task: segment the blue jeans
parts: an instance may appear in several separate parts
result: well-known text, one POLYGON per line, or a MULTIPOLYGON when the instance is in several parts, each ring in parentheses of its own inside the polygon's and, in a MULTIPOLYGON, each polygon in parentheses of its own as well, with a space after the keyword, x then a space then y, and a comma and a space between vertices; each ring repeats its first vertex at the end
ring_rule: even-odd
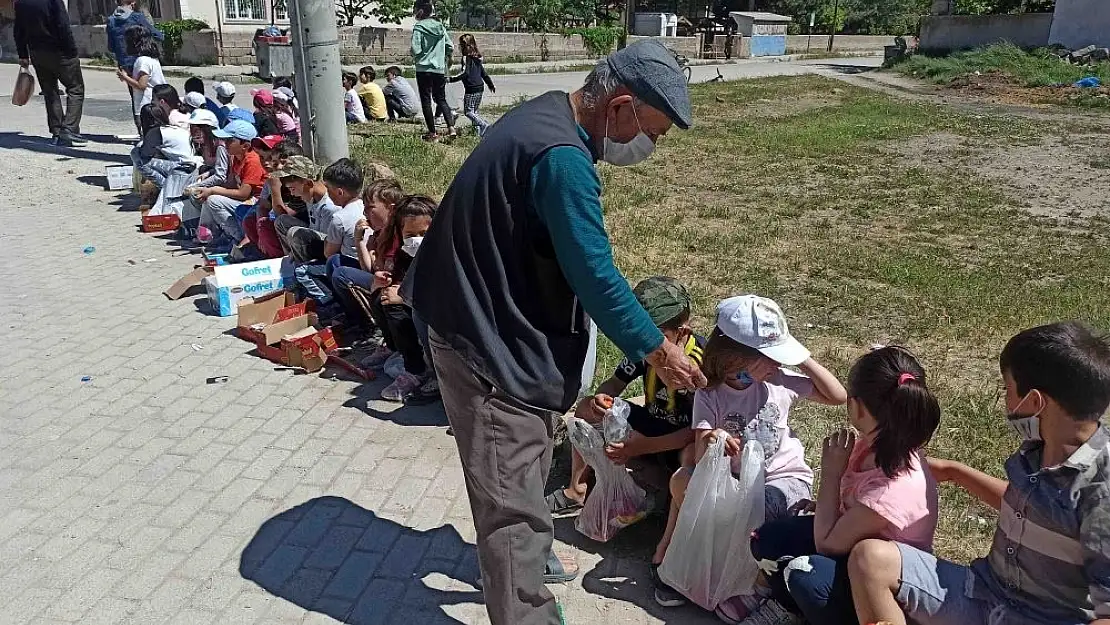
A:
POLYGON ((297 266, 294 271, 294 276, 297 281, 319 305, 324 306, 331 304, 335 296, 332 290, 332 276, 336 269, 342 266, 349 267, 360 267, 358 260, 335 253, 323 265, 315 264, 305 264, 297 266))
POLYGON ((142 175, 153 183, 160 189, 165 186, 166 179, 178 164, 173 161, 163 159, 153 158, 144 161, 141 154, 140 147, 136 146, 131 151, 130 155, 133 165, 142 175))
POLYGON ((766 523, 753 534, 751 545, 752 553, 768 576, 774 598, 787 609, 802 614, 811 625, 835 625, 855 622, 856 617, 848 577, 847 557, 832 558, 817 554, 813 534, 814 516, 785 517, 766 523))

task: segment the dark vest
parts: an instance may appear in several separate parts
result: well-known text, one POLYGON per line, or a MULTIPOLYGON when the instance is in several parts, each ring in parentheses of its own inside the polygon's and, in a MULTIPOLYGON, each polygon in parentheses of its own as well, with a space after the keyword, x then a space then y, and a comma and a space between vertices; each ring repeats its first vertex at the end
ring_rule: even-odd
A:
POLYGON ((460 169, 445 196, 408 275, 403 292, 418 314, 459 353, 485 381, 523 402, 542 409, 564 412, 577 400, 583 363, 588 347, 588 321, 559 266, 550 237, 538 218, 530 198, 532 165, 548 150, 557 146, 572 146, 591 154, 580 137, 567 93, 551 92, 517 106, 491 127, 460 169))

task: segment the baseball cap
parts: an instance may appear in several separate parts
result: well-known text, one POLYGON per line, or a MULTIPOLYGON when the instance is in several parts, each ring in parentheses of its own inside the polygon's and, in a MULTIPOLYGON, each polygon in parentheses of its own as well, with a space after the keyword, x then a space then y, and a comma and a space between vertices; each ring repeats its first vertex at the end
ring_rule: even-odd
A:
POLYGON ((287 101, 291 101, 296 98, 293 90, 288 87, 280 87, 274 90, 273 95, 275 99, 287 101))
POLYGON ((217 96, 225 98, 230 98, 236 96, 236 90, 234 84, 227 82, 219 82, 214 85, 214 90, 217 96))
POLYGON ((686 80, 673 52, 657 40, 641 40, 609 55, 606 60, 610 68, 620 79, 621 83, 643 102, 667 115, 675 125, 682 129, 688 129, 692 124, 692 109, 686 80))
POLYGON ((219 127, 218 119, 214 113, 206 109, 199 108, 193 111, 192 111, 188 119, 189 125, 208 126, 215 128, 219 127))
POLYGON ((206 99, 203 94, 195 92, 190 92, 185 94, 182 99, 185 104, 196 109, 202 108, 206 106, 206 99))
POLYGON ((284 136, 280 135, 269 135, 262 137, 258 137, 252 140, 252 144, 257 148, 263 148, 269 150, 273 150, 284 140, 284 136))
POLYGON ((254 98, 254 102, 258 105, 269 106, 273 105, 274 99, 273 93, 268 89, 254 89, 250 91, 254 98))
POLYGON ((245 141, 253 141, 258 135, 255 126, 243 120, 236 119, 228 122, 224 128, 213 131, 213 135, 219 138, 224 139, 233 138, 245 141))
POLYGON ((799 365, 810 357, 810 352, 790 334, 785 316, 779 307, 773 300, 753 295, 745 295, 725 299, 718 305, 717 328, 725 335, 743 345, 755 349, 770 359, 788 366, 799 365))
POLYGON ((691 298, 686 288, 676 279, 663 276, 651 276, 638 283, 633 290, 634 295, 647 312, 656 326, 660 326, 676 318, 690 309, 691 298))
POLYGON ((302 155, 295 155, 288 158, 283 166, 280 167, 277 171, 279 178, 283 178, 295 177, 313 181, 319 178, 321 170, 310 158, 302 155))

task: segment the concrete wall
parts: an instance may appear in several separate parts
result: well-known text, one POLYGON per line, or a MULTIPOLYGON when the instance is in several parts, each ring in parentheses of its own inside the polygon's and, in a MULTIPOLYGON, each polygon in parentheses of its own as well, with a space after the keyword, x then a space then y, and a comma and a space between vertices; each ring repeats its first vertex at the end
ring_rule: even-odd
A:
POLYGON ((957 16, 932 16, 923 18, 919 46, 923 51, 940 52, 971 48, 1007 41, 1024 48, 1033 48, 1047 45, 1054 15, 1047 13, 1031 13, 1016 15, 957 16))
MULTIPOLYGON (((893 45, 894 35, 837 35, 834 39, 834 47, 833 51, 848 54, 879 53, 883 51, 884 46, 893 45)), ((806 52, 808 45, 810 52, 815 53, 826 51, 828 43, 828 35, 815 35, 811 38, 805 35, 792 35, 787 37, 787 54, 801 54, 806 52)))
POLYGON ((12 60, 16 59, 17 55, 15 44, 13 29, 13 25, 11 23, 0 26, 0 59, 7 60, 12 60))
MULTIPOLYGON (((182 34, 183 44, 172 64, 189 65, 208 65, 217 63, 219 58, 216 32, 209 30, 182 34)), ((79 55, 85 57, 108 56, 110 52, 104 26, 73 25, 72 28, 79 55)), ((254 32, 243 34, 248 47, 254 32)), ((249 57, 253 63, 253 51, 249 57)), ((172 61, 162 60, 168 65, 172 61)), ((244 61, 248 58, 243 56, 244 61)))
POLYGON ((1049 43, 1059 43, 1071 49, 1077 49, 1092 45, 1110 47, 1110 3, 1106 0, 1057 0, 1054 19, 1049 37, 1049 43))

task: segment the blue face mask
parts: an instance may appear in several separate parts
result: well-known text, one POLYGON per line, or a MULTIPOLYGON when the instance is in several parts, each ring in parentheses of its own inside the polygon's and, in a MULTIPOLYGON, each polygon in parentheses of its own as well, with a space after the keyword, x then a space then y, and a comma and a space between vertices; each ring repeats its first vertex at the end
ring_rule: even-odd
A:
POLYGON ((754 383, 754 380, 747 371, 741 371, 737 376, 737 380, 742 384, 746 385, 750 385, 754 383))

